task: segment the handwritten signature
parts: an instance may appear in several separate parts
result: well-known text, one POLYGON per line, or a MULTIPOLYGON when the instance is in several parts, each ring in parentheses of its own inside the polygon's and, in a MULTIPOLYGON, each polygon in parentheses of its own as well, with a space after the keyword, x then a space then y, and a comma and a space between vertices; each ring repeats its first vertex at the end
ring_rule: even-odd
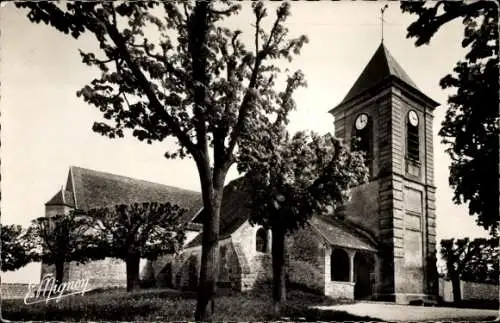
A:
POLYGON ((28 286, 28 290, 23 301, 26 305, 44 302, 48 303, 50 300, 54 300, 58 303, 62 297, 80 294, 83 295, 92 289, 88 289, 88 279, 83 279, 65 282, 57 284, 53 274, 46 274, 41 280, 40 284, 34 284, 30 282, 28 286))

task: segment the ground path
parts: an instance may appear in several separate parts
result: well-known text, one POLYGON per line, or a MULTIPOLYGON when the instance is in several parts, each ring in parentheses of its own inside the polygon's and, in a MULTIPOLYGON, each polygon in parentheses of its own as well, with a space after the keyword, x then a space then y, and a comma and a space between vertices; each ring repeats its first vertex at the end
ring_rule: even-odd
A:
POLYGON ((398 305, 390 303, 374 302, 363 301, 352 304, 344 304, 328 306, 316 306, 315 308, 326 310, 343 311, 356 316, 365 316, 386 321, 425 321, 448 320, 470 321, 493 320, 499 317, 499 310, 441 307, 398 305))

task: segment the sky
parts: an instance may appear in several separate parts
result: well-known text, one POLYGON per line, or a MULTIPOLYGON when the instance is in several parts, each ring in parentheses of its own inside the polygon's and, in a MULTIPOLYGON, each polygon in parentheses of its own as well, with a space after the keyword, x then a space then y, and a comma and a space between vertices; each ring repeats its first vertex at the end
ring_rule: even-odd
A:
MULTIPOLYGON (((96 76, 96 72, 82 63, 77 49, 91 50, 96 48, 96 44, 89 36, 76 40, 44 25, 31 24, 24 13, 8 2, 0 11, 0 77, 2 81, 0 107, 1 115, 1 224, 17 224, 28 226, 31 220, 44 215, 44 205, 65 183, 70 165, 79 166, 198 191, 200 187, 196 166, 192 160, 167 160, 162 155, 172 147, 171 143, 148 144, 139 142, 131 136, 121 139, 112 140, 92 132, 91 128, 94 121, 101 120, 100 112, 76 96, 76 92, 96 76)), ((380 44, 381 38, 380 10, 385 2, 293 2, 292 15, 287 24, 291 36, 307 35, 309 40, 298 57, 288 66, 291 70, 300 68, 305 75, 309 87, 296 91, 297 110, 292 113, 289 131, 314 130, 320 133, 333 132, 333 117, 327 112, 342 100, 380 44)), ((464 57, 465 50, 460 46, 464 28, 458 21, 447 24, 438 32, 429 45, 415 47, 414 40, 406 38, 406 28, 416 17, 401 13, 398 2, 386 2, 389 6, 385 13, 384 44, 421 90, 427 95, 442 104, 434 113, 434 151, 437 218, 437 240, 453 237, 472 237, 487 236, 487 232, 477 226, 464 205, 458 206, 452 203, 453 193, 448 183, 450 161, 437 134, 446 109, 447 92, 439 88, 439 80, 451 71, 457 61, 464 57)), ((31 264, 15 272, 9 272, 2 276, 2 282, 24 282, 38 280, 40 268, 38 264, 31 264)), ((246 37, 251 37, 253 17, 246 3, 243 12, 228 24, 242 30, 246 37)), ((226 182, 239 176, 232 168, 226 182)), ((267 19, 269 24, 275 13, 271 9, 267 19)))

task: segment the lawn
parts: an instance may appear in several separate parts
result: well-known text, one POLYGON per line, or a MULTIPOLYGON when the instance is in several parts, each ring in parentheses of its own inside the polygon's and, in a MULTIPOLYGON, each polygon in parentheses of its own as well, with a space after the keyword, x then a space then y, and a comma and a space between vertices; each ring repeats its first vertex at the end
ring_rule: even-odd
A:
MULTIPOLYGON (((62 298, 59 303, 52 300, 47 303, 40 303, 29 305, 25 305, 23 300, 3 300, 2 305, 3 318, 16 321, 22 320, 43 321, 63 320, 68 321, 95 321, 99 320, 120 321, 192 321, 196 303, 195 294, 168 290, 149 289, 131 293, 121 290, 103 290, 87 294, 83 296, 77 295, 62 298)), ((271 299, 269 290, 263 290, 250 293, 242 293, 224 290, 220 292, 215 303, 215 321, 264 321, 271 320, 271 299)), ((354 316, 344 312, 336 311, 322 311, 308 308, 312 305, 331 305, 340 303, 313 293, 297 290, 293 290, 288 293, 287 305, 284 309, 283 317, 293 321, 375 321, 371 318, 354 316)))

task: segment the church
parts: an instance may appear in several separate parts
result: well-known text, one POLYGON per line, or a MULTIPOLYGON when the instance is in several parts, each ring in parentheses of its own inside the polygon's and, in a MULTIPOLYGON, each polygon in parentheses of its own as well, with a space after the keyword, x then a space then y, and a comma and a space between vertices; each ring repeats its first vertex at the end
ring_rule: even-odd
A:
MULTIPOLYGON (((337 209, 331 216, 315 215, 307 226, 288 239, 287 278, 289 284, 308 288, 333 298, 382 300, 405 304, 420 301, 434 301, 437 296, 437 282, 432 269, 435 264, 432 259, 436 246, 435 193, 433 167, 433 141, 432 134, 433 112, 438 103, 422 93, 382 42, 343 100, 328 112, 334 117, 334 133, 349 147, 364 151, 370 174, 370 181, 352 189, 350 201, 337 209)), ((46 216, 68 212, 72 209, 86 209, 125 203, 160 201, 169 201, 187 209, 187 213, 179 220, 189 224, 185 246, 181 254, 175 256, 167 255, 145 265, 142 276, 154 280, 157 287, 196 289, 201 257, 201 218, 203 211, 200 193, 77 167, 71 167, 66 185, 46 204, 46 216)), ((225 187, 220 216, 220 263, 218 285, 241 291, 250 290, 271 281, 271 232, 248 223, 249 211, 245 206, 246 196, 235 188, 238 178, 225 187)), ((65 279, 89 278, 93 286, 123 286, 125 282, 125 265, 117 260, 108 259, 83 265, 69 264, 66 269, 65 279)), ((53 268, 43 265, 42 275, 53 268)))

